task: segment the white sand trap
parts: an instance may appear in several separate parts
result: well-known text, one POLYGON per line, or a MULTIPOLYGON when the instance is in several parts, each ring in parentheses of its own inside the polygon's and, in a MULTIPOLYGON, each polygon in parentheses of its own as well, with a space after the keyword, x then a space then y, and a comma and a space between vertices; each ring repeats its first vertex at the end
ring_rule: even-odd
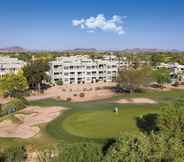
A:
POLYGON ((121 99, 118 101, 117 102, 117 103, 124 104, 156 104, 157 102, 156 101, 149 98, 132 98, 128 99, 121 99))
POLYGON ((60 115, 60 113, 67 109, 59 107, 39 108, 41 107, 39 107, 30 107, 18 112, 15 116, 15 117, 17 120, 17 122, 10 119, 7 119, 1 122, 0 125, 0 137, 13 138, 21 138, 26 139, 34 136, 39 133, 40 129, 38 126, 40 124, 47 123, 51 121, 60 115))

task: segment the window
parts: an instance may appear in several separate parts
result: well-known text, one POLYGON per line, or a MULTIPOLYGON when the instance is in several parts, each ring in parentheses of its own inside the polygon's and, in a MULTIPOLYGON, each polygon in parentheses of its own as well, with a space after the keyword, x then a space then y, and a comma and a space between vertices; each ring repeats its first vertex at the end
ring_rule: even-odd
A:
POLYGON ((67 70, 70 68, 67 66, 65 66, 64 69, 67 70))

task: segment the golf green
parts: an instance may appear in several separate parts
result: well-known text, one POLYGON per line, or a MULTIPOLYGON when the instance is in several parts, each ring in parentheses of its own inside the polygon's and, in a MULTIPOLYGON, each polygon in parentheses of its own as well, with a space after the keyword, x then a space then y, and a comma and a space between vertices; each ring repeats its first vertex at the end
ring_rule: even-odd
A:
POLYGON ((135 109, 120 109, 118 113, 112 112, 114 111, 107 109, 109 110, 102 110, 90 112, 77 112, 72 114, 63 121, 62 126, 67 132, 73 135, 78 136, 92 138, 107 138, 114 137, 118 136, 121 132, 129 132, 129 131, 133 132, 137 132, 138 128, 136 127, 136 123, 135 118, 145 113, 145 109, 139 109, 138 111, 135 109))

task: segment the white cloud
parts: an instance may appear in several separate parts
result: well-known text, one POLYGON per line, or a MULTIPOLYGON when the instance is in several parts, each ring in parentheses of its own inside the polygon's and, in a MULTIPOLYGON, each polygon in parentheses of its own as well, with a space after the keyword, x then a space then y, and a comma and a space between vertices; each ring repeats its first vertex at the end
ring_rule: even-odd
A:
POLYGON ((110 19, 106 19, 104 15, 102 14, 100 14, 95 17, 90 17, 86 19, 83 18, 79 20, 73 20, 72 22, 73 26, 78 27, 82 28, 80 29, 85 29, 89 32, 95 32, 95 30, 99 29, 103 31, 105 31, 117 33, 120 35, 125 33, 124 28, 124 19, 126 19, 126 16, 122 17, 122 16, 115 15, 110 19))

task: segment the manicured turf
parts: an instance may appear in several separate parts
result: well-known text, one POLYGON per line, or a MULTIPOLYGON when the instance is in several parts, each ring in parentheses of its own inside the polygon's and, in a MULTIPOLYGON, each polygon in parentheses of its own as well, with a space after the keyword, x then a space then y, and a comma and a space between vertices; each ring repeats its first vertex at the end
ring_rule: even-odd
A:
POLYGON ((147 107, 148 108, 123 108, 123 106, 119 106, 122 108, 120 108, 118 113, 113 112, 113 108, 111 109, 101 110, 91 111, 77 112, 72 114, 65 119, 62 124, 61 123, 58 127, 59 130, 59 127, 63 127, 67 132, 73 135, 78 136, 92 138, 110 138, 118 136, 121 132, 128 132, 137 133, 138 129, 136 126, 136 117, 137 117, 143 114, 156 111, 155 109, 147 107))
POLYGON ((47 131, 53 136, 57 139, 67 141, 77 141, 89 139, 96 140, 105 139, 118 136, 122 133, 129 132, 136 133, 140 132, 136 126, 136 117, 140 116, 140 115, 153 112, 159 112, 159 105, 148 105, 150 104, 142 105, 128 105, 116 104, 106 101, 97 101, 99 102, 76 103, 71 106, 71 109, 59 117, 54 121, 48 124, 47 131), (119 113, 117 114, 113 112, 114 107, 119 107, 119 113))

